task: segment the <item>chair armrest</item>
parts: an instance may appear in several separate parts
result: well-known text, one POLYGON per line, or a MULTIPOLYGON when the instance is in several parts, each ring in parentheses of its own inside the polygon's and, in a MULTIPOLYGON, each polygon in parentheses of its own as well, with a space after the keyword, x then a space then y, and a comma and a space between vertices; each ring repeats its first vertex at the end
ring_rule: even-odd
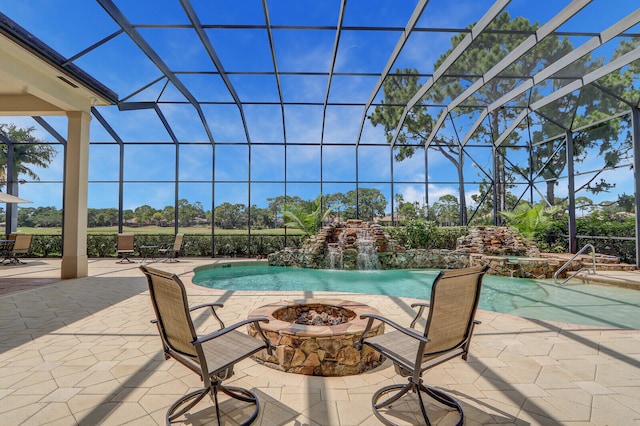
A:
POLYGON ((219 303, 205 303, 203 304, 196 305, 194 306, 189 308, 189 311, 192 312, 198 309, 209 307, 211 308, 211 312, 212 314, 218 322, 220 326, 220 329, 224 329, 225 327, 224 323, 221 319, 217 314, 215 308, 223 308, 223 304, 219 303))
POLYGON ((192 311, 206 307, 219 308, 223 308, 224 306, 223 304, 219 303, 204 303, 202 304, 196 305, 189 308, 190 311, 192 311))
POLYGON ((409 327, 413 330, 418 321, 422 316, 425 308, 431 307, 430 306, 430 302, 416 302, 410 305, 412 308, 419 307, 419 308, 409 327))
POLYGON ((268 318, 264 317, 258 317, 260 318, 255 318, 243 320, 230 326, 208 334, 199 338, 192 342, 194 344, 201 344, 205 342, 216 338, 232 331, 238 328, 248 324, 255 323, 259 327, 258 322, 269 322, 268 318))
POLYGON ((421 334, 417 333, 412 329, 404 327, 398 324, 393 321, 379 315, 373 314, 361 314, 360 319, 369 318, 369 321, 365 330, 362 335, 360 340, 363 341, 374 319, 376 319, 384 323, 389 325, 398 331, 403 333, 424 343, 428 343, 430 340, 421 334))

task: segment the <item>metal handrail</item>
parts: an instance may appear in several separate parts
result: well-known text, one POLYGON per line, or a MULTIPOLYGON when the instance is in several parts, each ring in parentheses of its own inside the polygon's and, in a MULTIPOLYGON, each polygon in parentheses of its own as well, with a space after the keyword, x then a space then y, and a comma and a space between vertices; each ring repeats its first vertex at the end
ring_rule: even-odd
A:
POLYGON ((580 255, 587 249, 591 248, 591 252, 593 267, 588 267, 586 266, 581 268, 570 276, 560 283, 560 285, 563 285, 571 279, 580 273, 585 270, 590 270, 594 275, 596 272, 596 252, 595 247, 591 244, 587 244, 579 250, 573 257, 562 266, 554 273, 553 278, 555 284, 558 284, 558 275, 563 271, 580 255))

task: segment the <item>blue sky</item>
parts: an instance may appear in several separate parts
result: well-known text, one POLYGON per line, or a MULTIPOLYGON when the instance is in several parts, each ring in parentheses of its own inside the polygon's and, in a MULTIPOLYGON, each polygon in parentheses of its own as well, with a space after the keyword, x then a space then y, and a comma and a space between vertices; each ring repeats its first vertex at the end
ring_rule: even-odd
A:
MULTIPOLYGON (((279 96, 276 77, 268 72, 275 70, 264 28, 236 29, 210 27, 206 31, 241 101, 248 102, 243 108, 252 144, 250 168, 249 151, 238 108, 234 105, 203 105, 202 110, 216 142, 224 142, 213 150, 202 123, 191 105, 184 104, 185 98, 132 41, 122 33, 74 62, 128 101, 162 101, 160 108, 182 145, 178 154, 159 118, 152 110, 119 111, 117 107, 98 107, 99 111, 127 144, 125 148, 125 209, 147 204, 160 208, 173 203, 175 157, 179 155, 179 198, 202 202, 206 208, 224 201, 247 203, 249 175, 254 183, 250 189, 252 204, 265 206, 267 198, 284 194, 283 179, 289 180, 286 193, 308 199, 318 196, 322 176, 325 193, 354 189, 356 148, 363 112, 362 106, 344 105, 327 106, 323 132, 323 106, 285 105, 287 156, 281 144, 284 139, 282 110, 278 104, 279 96), (218 180, 212 201, 210 180, 218 180), (259 74, 234 74, 247 71, 259 74)), ((322 28, 336 26, 340 4, 338 0, 272 0, 268 2, 271 25, 311 25, 323 27, 312 31, 274 29, 273 36, 283 98, 287 103, 323 102, 327 92, 327 76, 311 74, 330 72, 335 31, 322 28)), ((0 7, 2 12, 66 57, 71 57, 121 29, 97 1, 57 0, 9 0, 0 7)), ((328 96, 329 103, 366 103, 399 38, 399 31, 342 31, 334 73, 370 73, 375 75, 334 76, 328 96)), ((212 72, 216 69, 193 30, 145 26, 136 29, 199 102, 234 101, 219 75, 182 72, 212 72)), ((450 47, 451 29, 464 28, 482 17, 493 2, 431 0, 416 26, 444 29, 438 32, 416 32, 410 37, 392 68, 416 68, 423 72, 433 72, 435 61, 450 47)), ((456 174, 452 164, 436 151, 429 153, 429 170, 425 172, 423 152, 393 167, 396 191, 407 201, 426 202, 425 179, 429 180, 428 198, 431 204, 444 194, 457 194, 456 174)), ((94 119, 91 126, 91 147, 89 207, 117 207, 118 149, 109 133, 94 119)), ((369 146, 360 147, 358 176, 363 187, 379 187, 391 201, 391 163, 383 130, 365 120, 360 142, 369 146)), ((343 25, 347 27, 405 26, 417 1, 379 0, 348 0, 343 25)), ((635 9, 628 0, 594 1, 557 30, 585 33, 571 39, 576 47, 635 9)), ((265 25, 261 0, 227 1, 192 0, 202 24, 265 25)), ((189 24, 189 19, 177 0, 117 0, 113 1, 134 25, 189 24)), ((62 206, 62 157, 48 168, 36 171, 44 183, 21 185, 20 194, 40 205, 62 206)), ((544 23, 571 2, 514 0, 505 8, 513 15, 544 23)), ((461 115, 454 123, 447 121, 439 135, 454 138, 456 131, 464 133, 473 119, 461 115)), ((630 173, 608 172, 606 178, 617 183, 616 192, 634 193, 630 173)), ((11 122, 23 127, 35 126, 41 140, 54 140, 29 117, 0 117, 0 122, 11 122)), ((490 148, 469 149, 478 166, 491 168, 490 148)), ((61 135, 66 136, 66 119, 58 116, 45 118, 61 135)), ((602 160, 595 152, 579 166, 581 170, 597 169, 602 160)), ((472 161, 466 161, 465 178, 476 182, 482 177, 472 161)), ((616 39, 595 52, 607 58, 621 39, 616 39)), ((466 189, 469 198, 478 187, 472 184, 466 189)), ((557 195, 566 195, 566 185, 560 184, 557 195)), ((616 199, 613 193, 598 198, 616 199)), ((431 108, 431 114, 437 117, 439 110, 431 108)), ((640 32, 638 24, 628 31, 640 32)), ((579 176, 576 187, 586 179, 579 176)), ((515 155, 514 162, 526 160, 515 155)), ((374 99, 382 100, 381 90, 374 99)))

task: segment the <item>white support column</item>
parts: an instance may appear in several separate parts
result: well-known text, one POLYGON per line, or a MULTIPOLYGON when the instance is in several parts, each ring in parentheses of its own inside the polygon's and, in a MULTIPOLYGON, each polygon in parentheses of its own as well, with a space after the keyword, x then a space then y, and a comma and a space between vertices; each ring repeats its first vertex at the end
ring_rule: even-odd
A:
POLYGON ((63 231, 63 253, 61 269, 61 279, 83 277, 88 276, 87 236, 87 209, 88 185, 89 135, 91 115, 87 112, 79 111, 67 112, 68 120, 68 138, 66 150, 63 231))

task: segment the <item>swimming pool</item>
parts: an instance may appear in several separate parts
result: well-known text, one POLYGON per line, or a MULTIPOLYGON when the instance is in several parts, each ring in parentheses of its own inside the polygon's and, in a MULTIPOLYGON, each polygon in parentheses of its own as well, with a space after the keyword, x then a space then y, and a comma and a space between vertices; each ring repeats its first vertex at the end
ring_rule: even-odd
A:
MULTIPOLYGON (((325 270, 256 265, 199 270, 196 273, 193 282, 202 286, 225 290, 269 291, 317 291, 374 294, 403 297, 408 297, 429 300, 432 284, 438 271, 434 270, 382 270, 359 271, 325 270)), ((547 292, 532 280, 485 275, 479 308, 499 312, 509 312, 516 308, 524 307, 547 298, 547 292)))
MULTIPOLYGON (((640 291, 627 289, 584 284, 556 285, 551 280, 535 280, 486 275, 484 279, 479 308, 486 310, 543 320, 609 327, 640 329, 640 291)), ((204 266, 195 269, 194 284, 206 287, 230 291, 284 291, 360 293, 415 298, 429 300, 431 285, 438 270, 415 270, 355 271, 323 270, 269 266, 263 263, 237 266, 230 264, 204 266)))

